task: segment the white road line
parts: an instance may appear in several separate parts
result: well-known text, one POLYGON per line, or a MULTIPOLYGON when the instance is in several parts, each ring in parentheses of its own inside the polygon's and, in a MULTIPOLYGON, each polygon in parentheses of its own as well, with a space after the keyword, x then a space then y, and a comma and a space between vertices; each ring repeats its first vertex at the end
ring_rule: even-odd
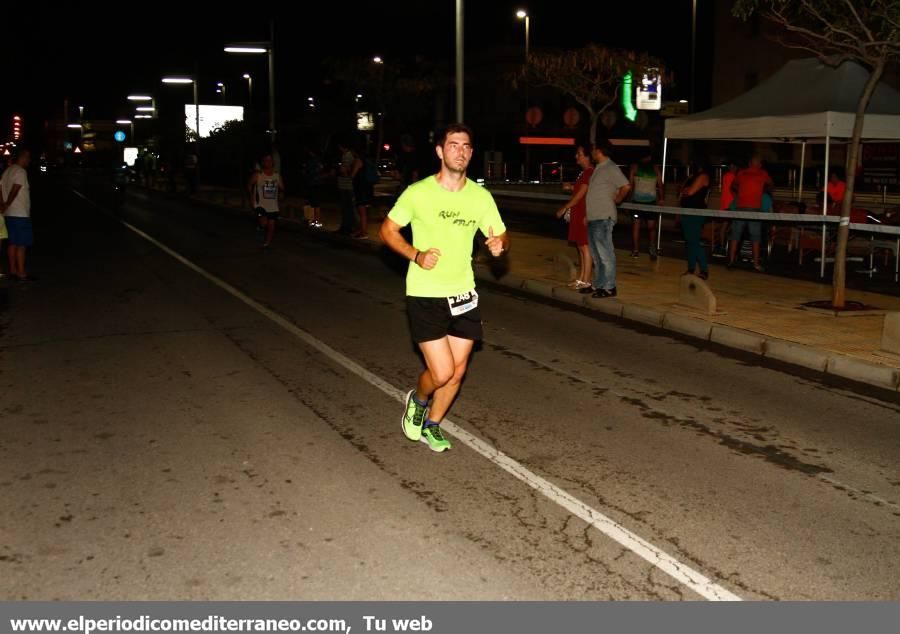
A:
MULTIPOLYGON (((716 601, 741 601, 742 599, 697 571, 674 558, 616 522, 537 474, 507 455, 448 420, 442 421, 442 428, 471 449, 621 545, 706 599, 716 601)), ((119 219, 124 226, 243 303, 252 308, 327 357, 399 402, 403 401, 405 393, 329 346, 276 312, 254 300, 223 280, 200 267, 130 223, 119 219)), ((98 206, 76 191, 77 195, 94 206, 98 206)))

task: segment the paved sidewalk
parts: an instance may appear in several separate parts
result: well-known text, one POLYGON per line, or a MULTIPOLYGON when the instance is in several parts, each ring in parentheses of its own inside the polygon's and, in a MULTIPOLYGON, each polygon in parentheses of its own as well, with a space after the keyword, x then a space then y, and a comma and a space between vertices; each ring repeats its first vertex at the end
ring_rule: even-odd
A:
MULTIPOLYGON (((511 232, 513 245, 505 273, 500 277, 476 266, 480 278, 659 327, 861 382, 896 390, 900 381, 900 357, 880 351, 884 312, 900 310, 900 298, 849 290, 848 299, 877 307, 883 313, 840 317, 802 309, 802 303, 830 298, 831 286, 741 270, 728 270, 723 266, 713 266, 708 284, 717 297, 719 313, 708 315, 679 304, 680 279, 686 268, 684 260, 664 257, 652 263, 646 254, 632 260, 628 251, 618 250, 618 300, 594 300, 567 290, 568 266, 556 264, 562 255, 577 263, 577 250, 560 239, 511 232)), ((204 202, 234 207, 240 206, 240 193, 201 190, 195 198, 204 202)), ((375 208, 370 215, 369 240, 355 241, 373 246, 380 245, 377 233, 385 208, 375 208)), ((286 220, 302 223, 303 200, 289 198, 286 202, 286 220)), ((337 208, 323 208, 324 236, 335 230, 339 222, 337 208)))

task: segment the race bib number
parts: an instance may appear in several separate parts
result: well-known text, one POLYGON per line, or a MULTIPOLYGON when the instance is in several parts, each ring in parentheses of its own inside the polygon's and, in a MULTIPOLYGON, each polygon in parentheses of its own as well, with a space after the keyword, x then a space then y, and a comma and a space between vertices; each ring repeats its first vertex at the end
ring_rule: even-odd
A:
POLYGON ((263 185, 263 196, 265 199, 274 200, 277 198, 277 190, 278 192, 277 182, 273 180, 266 180, 263 185))
POLYGON ((475 290, 447 298, 450 310, 452 316, 458 316, 468 312, 474 309, 478 306, 478 294, 475 290))

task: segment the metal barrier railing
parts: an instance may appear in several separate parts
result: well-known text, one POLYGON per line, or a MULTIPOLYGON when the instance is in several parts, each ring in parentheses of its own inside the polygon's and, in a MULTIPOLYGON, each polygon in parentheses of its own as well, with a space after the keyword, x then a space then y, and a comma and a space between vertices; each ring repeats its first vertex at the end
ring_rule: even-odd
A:
MULTIPOLYGON (((824 276, 824 268, 827 228, 842 225, 842 218, 830 215, 779 213, 748 211, 725 211, 710 209, 698 209, 629 203, 622 203, 619 208, 628 211, 639 211, 659 214, 660 221, 664 215, 700 216, 715 219, 731 220, 735 219, 783 223, 814 225, 822 227, 822 252, 823 263, 821 276, 824 276)), ((895 258, 895 281, 900 280, 900 226, 887 226, 879 224, 851 223, 848 218, 843 224, 849 225, 850 231, 870 234, 873 241, 876 235, 889 236, 892 241, 896 237, 896 245, 891 245, 895 258)), ((500 188, 491 188, 494 194, 508 197, 558 201, 563 202, 569 200, 569 195, 537 192, 524 192, 500 188)), ((657 247, 660 247, 662 223, 657 224, 657 247)))

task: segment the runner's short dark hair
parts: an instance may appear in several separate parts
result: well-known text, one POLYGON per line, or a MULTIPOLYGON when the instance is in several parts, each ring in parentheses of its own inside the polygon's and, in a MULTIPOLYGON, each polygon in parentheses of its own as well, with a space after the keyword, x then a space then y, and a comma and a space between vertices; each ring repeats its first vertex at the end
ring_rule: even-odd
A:
POLYGON ((465 133, 469 136, 470 142, 474 144, 474 136, 472 130, 466 125, 462 123, 453 123, 448 125, 440 131, 440 133, 437 139, 436 145, 443 147, 449 134, 461 133, 465 133))

